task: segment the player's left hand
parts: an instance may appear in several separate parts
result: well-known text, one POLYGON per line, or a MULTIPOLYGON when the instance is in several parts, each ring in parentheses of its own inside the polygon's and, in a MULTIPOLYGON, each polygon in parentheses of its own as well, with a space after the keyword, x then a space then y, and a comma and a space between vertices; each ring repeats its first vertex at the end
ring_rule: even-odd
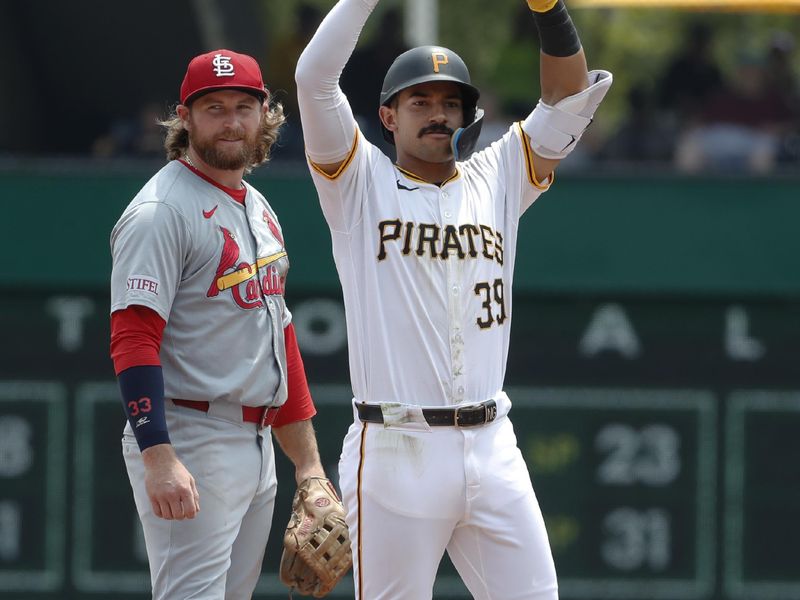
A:
POLYGON ((302 595, 312 595, 316 598, 325 597, 352 566, 352 555, 344 508, 329 480, 323 477, 310 477, 299 485, 294 497, 291 517, 284 538, 284 548, 280 565, 280 579, 286 585, 302 595))

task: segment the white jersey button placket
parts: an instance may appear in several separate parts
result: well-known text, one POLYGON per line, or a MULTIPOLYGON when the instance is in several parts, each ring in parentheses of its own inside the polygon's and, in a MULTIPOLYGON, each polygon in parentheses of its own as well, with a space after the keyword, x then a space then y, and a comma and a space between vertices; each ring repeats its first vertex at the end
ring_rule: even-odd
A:
MULTIPOLYGON (((445 262, 445 267, 448 286, 452 292, 448 304, 448 319, 451 373, 450 374, 450 395, 452 404, 458 404, 463 402, 465 389, 463 383, 464 342, 461 327, 461 303, 462 283, 459 278, 462 271, 458 255, 450 254, 445 262)), ((455 204, 455 200, 449 192, 441 190, 440 195, 440 202, 441 220, 443 232, 441 239, 445 239, 444 231, 448 226, 457 227, 456 218, 459 209, 455 204)))

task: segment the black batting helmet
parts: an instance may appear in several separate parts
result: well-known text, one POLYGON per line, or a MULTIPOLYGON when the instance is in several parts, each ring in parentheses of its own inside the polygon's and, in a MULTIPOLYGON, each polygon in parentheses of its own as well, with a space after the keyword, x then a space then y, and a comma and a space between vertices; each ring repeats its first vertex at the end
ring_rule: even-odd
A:
MULTIPOLYGON (((475 121, 477 102, 481 92, 471 84, 469 72, 465 63, 455 52, 440 46, 427 45, 414 48, 399 55, 389 68, 385 76, 380 97, 380 105, 387 106, 398 92, 409 87, 422 83, 437 81, 447 81, 456 83, 461 87, 465 128, 475 121)), ((394 144, 393 134, 382 125, 384 139, 394 144)))

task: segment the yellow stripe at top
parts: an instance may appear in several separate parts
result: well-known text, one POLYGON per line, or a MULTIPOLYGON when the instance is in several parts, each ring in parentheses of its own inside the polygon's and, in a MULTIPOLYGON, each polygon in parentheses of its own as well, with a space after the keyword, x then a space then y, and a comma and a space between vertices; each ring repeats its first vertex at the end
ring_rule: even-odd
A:
POLYGON ((610 7, 641 8, 675 8, 679 9, 709 11, 715 10, 720 11, 786 12, 800 12, 800 0, 570 0, 569 4, 570 8, 606 8, 610 7))
POLYGON ((533 152, 530 143, 530 138, 524 131, 522 128, 522 122, 517 122, 516 124, 518 128, 523 147, 523 152, 525 159, 527 176, 530 183, 539 190, 547 190, 553 182, 555 177, 554 173, 549 176, 546 183, 539 182, 535 172, 535 168, 533 162, 533 152))
POLYGON ((313 161, 309 157, 309 163, 314 170, 324 177, 330 180, 335 180, 342 174, 352 161, 355 155, 358 146, 359 132, 356 128, 353 144, 348 154, 342 162, 337 170, 333 174, 329 174, 324 171, 313 161))
MULTIPOLYGON (((410 171, 403 168, 396 164, 395 163, 395 167, 404 175, 409 179, 415 182, 429 184, 434 185, 434 183, 426 180, 410 171)), ((460 176, 460 171, 456 166, 454 173, 443 181, 439 186, 444 186, 445 184, 450 182, 454 180, 460 176)))

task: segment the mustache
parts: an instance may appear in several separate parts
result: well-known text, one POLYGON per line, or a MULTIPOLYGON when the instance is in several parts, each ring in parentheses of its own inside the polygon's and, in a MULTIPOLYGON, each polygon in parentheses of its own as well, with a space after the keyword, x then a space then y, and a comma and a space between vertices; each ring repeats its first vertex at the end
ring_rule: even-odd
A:
POLYGON ((418 134, 418 138, 420 138, 424 135, 430 133, 440 133, 450 135, 452 135, 454 131, 445 125, 441 124, 435 124, 424 128, 420 130, 418 134))
POLYGON ((232 131, 218 137, 217 140, 234 141, 246 138, 244 130, 235 130, 237 131, 232 131))

